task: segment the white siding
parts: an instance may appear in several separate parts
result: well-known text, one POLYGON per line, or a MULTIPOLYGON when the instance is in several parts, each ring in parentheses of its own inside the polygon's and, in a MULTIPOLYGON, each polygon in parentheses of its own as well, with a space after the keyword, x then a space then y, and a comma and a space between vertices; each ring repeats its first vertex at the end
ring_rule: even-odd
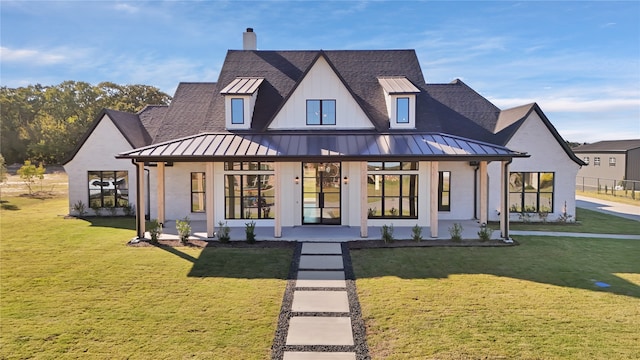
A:
POLYGON ((114 158, 119 153, 133 148, 106 114, 99 122, 97 126, 71 161, 64 165, 65 170, 68 176, 69 188, 69 213, 73 215, 72 206, 79 201, 83 202, 88 209, 88 213, 93 214, 89 208, 88 189, 88 171, 113 171, 117 170, 128 171, 129 181, 129 204, 135 204, 136 194, 136 177, 135 166, 132 165, 131 160, 114 158))
POLYGON ((372 130, 373 126, 363 111, 326 61, 321 56, 302 81, 269 126, 270 129, 368 129, 372 130), (336 99, 336 125, 306 125, 306 103, 307 99, 336 99))
MULTIPOLYGON (((537 113, 533 112, 526 120, 506 145, 511 150, 527 152, 531 158, 515 158, 509 168, 509 172, 554 172, 554 206, 553 213, 549 214, 548 221, 554 221, 562 213, 565 202, 567 206, 567 213, 574 217, 570 220, 575 220, 575 181, 579 166, 566 153, 562 147, 549 131, 537 113)), ((498 221, 498 215, 500 207, 500 183, 501 179, 499 162, 489 164, 489 220, 498 221)), ((518 220, 517 214, 511 214, 511 220, 518 220)))
POLYGON ((446 220, 468 220, 474 218, 474 171, 475 167, 470 166, 468 161, 462 162, 440 162, 438 172, 447 171, 451 171, 450 186, 450 193, 451 211, 439 211, 439 219, 446 220))

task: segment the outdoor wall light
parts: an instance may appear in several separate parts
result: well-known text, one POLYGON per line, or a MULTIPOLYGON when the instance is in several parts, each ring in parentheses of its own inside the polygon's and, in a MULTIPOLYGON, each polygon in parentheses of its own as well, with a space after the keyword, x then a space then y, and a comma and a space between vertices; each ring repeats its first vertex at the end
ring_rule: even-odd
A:
POLYGON ((298 176, 297 175, 294 179, 294 183, 297 185, 298 185, 300 180, 298 176))
POLYGON ((348 177, 346 175, 343 179, 344 184, 347 185, 349 181, 348 177))

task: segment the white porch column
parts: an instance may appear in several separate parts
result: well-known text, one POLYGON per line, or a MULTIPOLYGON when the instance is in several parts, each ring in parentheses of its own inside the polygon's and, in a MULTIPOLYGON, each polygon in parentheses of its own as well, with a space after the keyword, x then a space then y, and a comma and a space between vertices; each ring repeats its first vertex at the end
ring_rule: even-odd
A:
POLYGON ((207 238, 214 238, 215 226, 215 217, 214 194, 214 162, 207 162, 205 170, 205 210, 206 214, 207 234, 207 238))
POLYGON ((511 160, 507 161, 502 161, 501 172, 502 181, 501 182, 501 198, 500 225, 501 235, 503 239, 509 239, 509 176, 509 165, 511 162, 511 160))
POLYGON ((432 161, 430 169, 430 201, 429 199, 430 207, 430 220, 431 238, 438 238, 438 184, 439 180, 438 165, 439 163, 436 161, 432 161))
POLYGON ((274 224, 274 237, 279 239, 282 235, 281 214, 282 205, 281 202, 282 197, 281 194, 281 184, 284 179, 282 178, 281 163, 276 161, 274 164, 275 186, 275 190, 274 199, 275 203, 274 224))
POLYGON ((140 239, 144 238, 146 230, 145 227, 145 211, 146 207, 145 202, 145 184, 144 180, 145 176, 144 166, 144 162, 136 162, 136 197, 136 223, 137 237, 140 239))
POLYGON ((479 218, 480 224, 487 224, 488 218, 488 189, 487 184, 488 180, 487 169, 487 161, 480 161, 479 166, 479 171, 480 177, 479 182, 480 210, 480 214, 479 218))
POLYGON ((158 211, 157 220, 159 223, 164 224, 165 220, 165 162, 161 161, 157 163, 157 213, 158 211))
POLYGON ((361 238, 368 238, 368 205, 367 182, 367 161, 360 161, 360 181, 359 185, 360 197, 360 234, 361 238))

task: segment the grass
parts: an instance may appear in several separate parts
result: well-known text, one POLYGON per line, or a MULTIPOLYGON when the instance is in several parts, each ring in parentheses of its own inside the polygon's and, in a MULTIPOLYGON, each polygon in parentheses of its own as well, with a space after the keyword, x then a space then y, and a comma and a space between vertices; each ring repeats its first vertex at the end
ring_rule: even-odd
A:
POLYGON ((627 191, 625 196, 625 190, 620 190, 616 191, 616 196, 609 194, 605 194, 601 192, 593 191, 586 191, 576 190, 576 195, 586 196, 589 197, 615 202, 631 205, 640 206, 640 191, 635 191, 635 199, 631 197, 631 191, 627 191))
POLYGON ((0 358, 115 358, 148 359, 205 358, 238 359, 268 359, 276 327, 290 261, 292 254, 290 250, 272 249, 255 249, 137 248, 127 247, 124 243, 135 235, 133 219, 98 218, 91 221, 63 218, 69 208, 65 197, 41 200, 18 196, 8 197, 3 194, 3 209, 1 213, 0 280, 2 284, 0 358))
POLYGON ((367 329, 367 341, 373 359, 635 359, 640 357, 639 341, 640 311, 640 241, 573 238, 526 237, 518 239, 520 246, 505 248, 457 248, 379 249, 351 251, 362 311, 367 329), (597 280, 611 285, 608 289, 595 286, 597 280))
POLYGON ((510 223, 510 229, 514 230, 537 231, 554 231, 565 232, 588 233, 617 234, 639 235, 640 231, 640 222, 633 220, 619 217, 581 208, 576 208, 577 223, 559 223, 555 222, 543 223, 510 223))

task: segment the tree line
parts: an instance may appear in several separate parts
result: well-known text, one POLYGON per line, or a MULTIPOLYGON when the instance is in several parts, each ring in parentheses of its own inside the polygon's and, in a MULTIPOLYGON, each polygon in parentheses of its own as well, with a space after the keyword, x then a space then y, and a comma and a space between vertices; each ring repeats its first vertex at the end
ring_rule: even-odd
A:
POLYGON ((39 84, 16 88, 0 87, 0 112, 1 132, 0 139, 1 153, 8 164, 21 163, 28 159, 32 161, 56 164, 61 162, 69 155, 100 111, 105 108, 135 113, 148 104, 167 105, 172 98, 155 87, 144 85, 120 85, 110 82, 102 82, 95 86, 85 82, 73 81, 65 81, 55 86, 43 86, 39 84))

